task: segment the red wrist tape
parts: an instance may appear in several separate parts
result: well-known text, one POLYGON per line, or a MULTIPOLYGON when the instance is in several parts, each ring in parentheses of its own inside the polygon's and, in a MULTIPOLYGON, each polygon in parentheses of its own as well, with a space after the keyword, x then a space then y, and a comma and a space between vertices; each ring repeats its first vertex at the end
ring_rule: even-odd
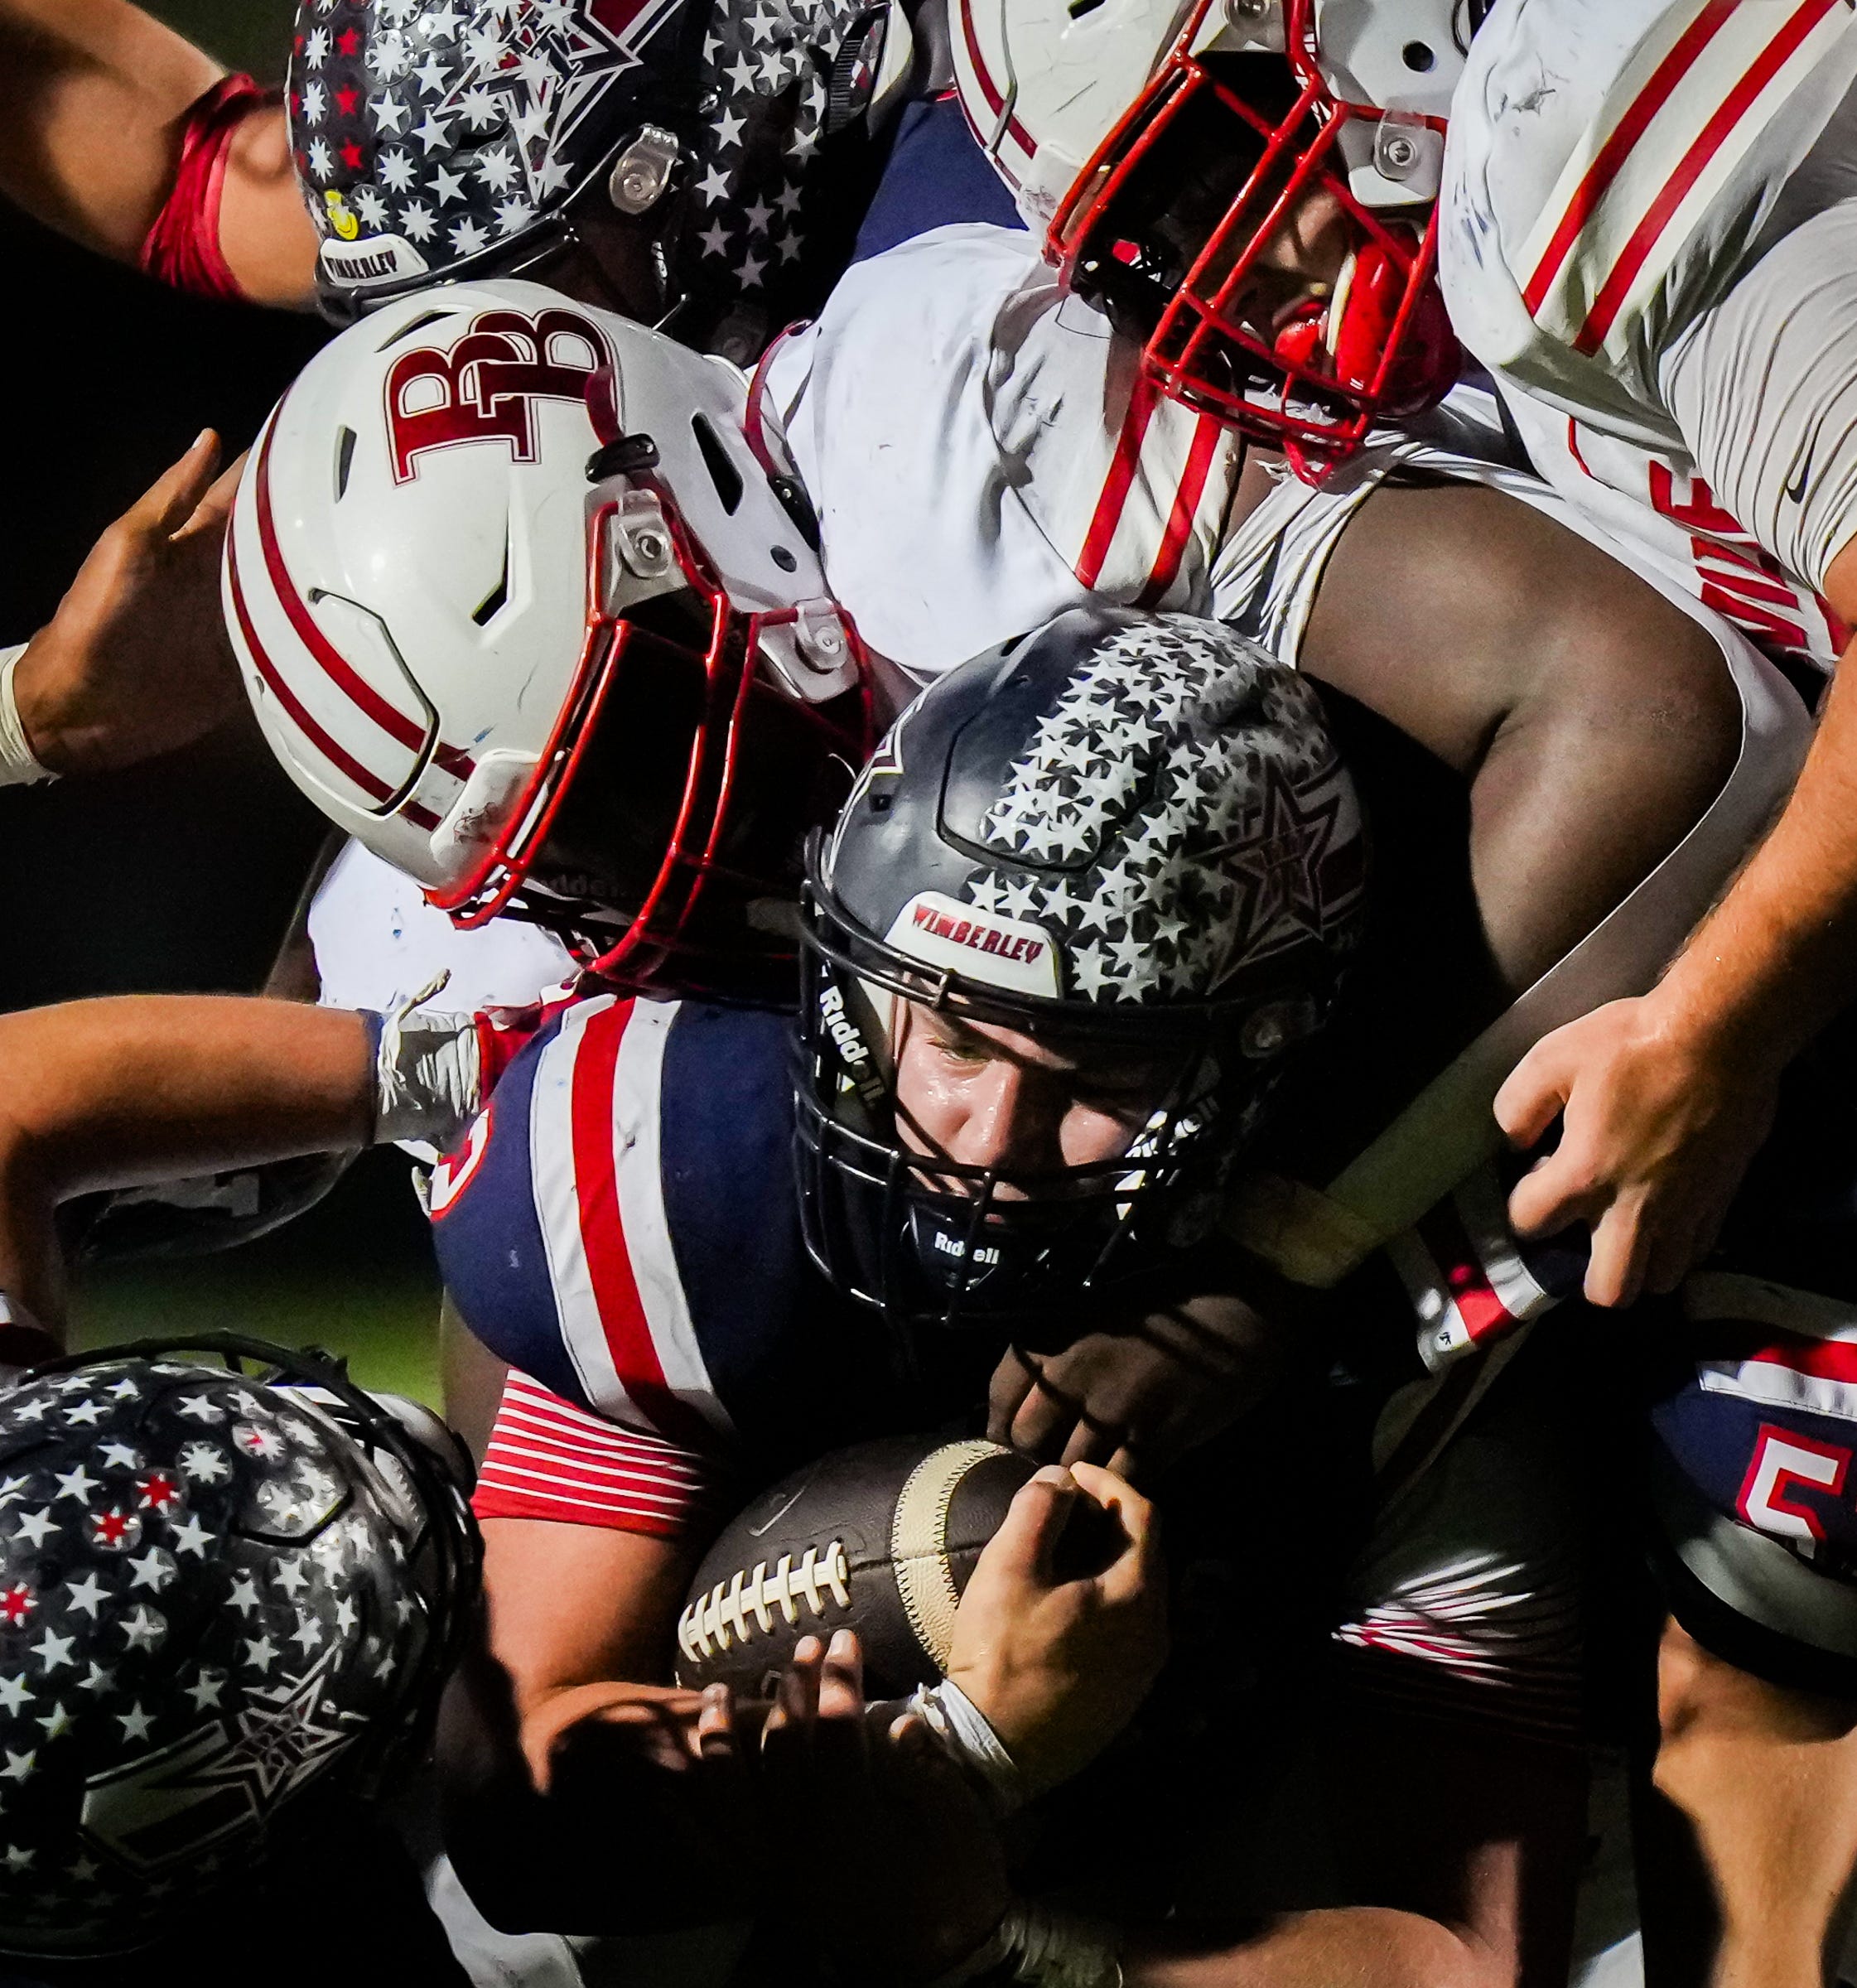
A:
POLYGON ((244 294, 222 254, 219 240, 219 213, 229 150, 237 127, 256 109, 280 100, 277 93, 265 91, 248 75, 231 75, 220 79, 189 107, 182 127, 181 151, 175 184, 142 244, 139 262, 143 272, 176 289, 223 301, 243 301, 244 294))

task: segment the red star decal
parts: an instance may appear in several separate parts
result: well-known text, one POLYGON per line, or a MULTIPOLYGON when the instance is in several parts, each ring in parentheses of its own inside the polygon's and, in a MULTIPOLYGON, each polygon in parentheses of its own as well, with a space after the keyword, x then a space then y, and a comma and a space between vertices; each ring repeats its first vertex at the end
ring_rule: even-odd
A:
POLYGON ((0 1592, 0 1616, 8 1626, 17 1627, 22 1624, 36 1604, 29 1587, 22 1584, 0 1592))
POLYGON ((119 1546, 129 1534, 133 1521, 118 1508, 99 1516, 94 1521, 94 1536, 98 1543, 109 1546, 119 1546))
POLYGON ((355 116, 359 92, 352 88, 338 88, 334 94, 340 114, 345 118, 355 116))
POLYGON ((363 154, 359 147, 350 140, 341 147, 341 157, 344 166, 352 171, 359 171, 363 165, 363 154))
POLYGON ((360 41, 359 31, 351 26, 345 30, 336 39, 337 50, 344 55, 352 57, 359 53, 360 41))
POLYGON ((144 1479, 139 1486, 142 1507, 161 1512, 180 1497, 180 1488, 176 1479, 165 1473, 155 1472, 144 1479))

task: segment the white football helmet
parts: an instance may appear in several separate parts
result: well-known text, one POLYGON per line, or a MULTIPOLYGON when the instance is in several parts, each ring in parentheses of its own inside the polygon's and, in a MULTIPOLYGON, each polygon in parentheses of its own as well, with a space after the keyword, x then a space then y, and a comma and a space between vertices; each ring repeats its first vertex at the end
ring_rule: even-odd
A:
POLYGON ((240 485, 224 566, 228 620, 258 721, 289 775, 330 819, 416 881, 461 926, 478 924, 507 906, 567 931, 594 969, 634 987, 686 990, 730 985, 737 969, 784 957, 754 901, 793 894, 805 828, 830 815, 866 747, 866 699, 856 631, 827 594, 804 494, 733 367, 534 284, 504 281, 447 287, 395 300, 326 345, 273 410, 240 485))
POLYGON ((1325 461, 1357 446, 1372 419, 1437 398, 1454 379, 1459 358, 1432 282, 1432 223, 1449 100, 1487 0, 948 0, 957 89, 968 123, 1055 264, 1144 338, 1146 369, 1161 388, 1258 438, 1325 461), (1298 194, 1319 186, 1335 194, 1353 224, 1354 250, 1333 298, 1288 325, 1260 328, 1243 322, 1242 306, 1256 258, 1298 194))

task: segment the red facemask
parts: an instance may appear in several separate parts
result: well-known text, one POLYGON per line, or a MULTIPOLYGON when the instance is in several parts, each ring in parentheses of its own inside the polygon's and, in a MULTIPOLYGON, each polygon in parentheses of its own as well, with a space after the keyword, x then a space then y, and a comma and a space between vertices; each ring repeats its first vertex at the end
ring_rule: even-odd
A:
POLYGON ((1435 282, 1435 212, 1401 209, 1399 219, 1365 205, 1352 191, 1338 141, 1349 124, 1378 124, 1384 113, 1335 99, 1315 60, 1311 0, 1285 0, 1287 63, 1293 97, 1281 115, 1259 109, 1233 86, 1228 65, 1189 52, 1214 0, 1201 0, 1156 75, 1078 178, 1053 222, 1048 251, 1077 287, 1142 331, 1144 369, 1161 390, 1259 442, 1285 449, 1299 473, 1312 480, 1358 448, 1375 422, 1411 413, 1441 398, 1459 373, 1462 358, 1435 282), (1272 245, 1317 200, 1348 234, 1349 258, 1333 297, 1314 298, 1270 321, 1266 300, 1296 278, 1272 265, 1272 245), (1188 146, 1252 162, 1208 231, 1189 229, 1190 258, 1180 273, 1181 250, 1165 211, 1188 146))

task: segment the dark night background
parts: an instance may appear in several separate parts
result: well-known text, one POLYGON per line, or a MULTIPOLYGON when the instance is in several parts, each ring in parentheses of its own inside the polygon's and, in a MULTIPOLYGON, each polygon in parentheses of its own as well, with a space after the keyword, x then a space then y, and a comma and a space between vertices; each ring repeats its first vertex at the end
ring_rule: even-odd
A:
MULTIPOLYGON (((0 1006, 12 1008, 87 995, 161 991, 253 991, 263 980, 322 837, 320 818, 275 769, 254 727, 239 723, 195 747, 124 773, 44 788, 0 789, 0 1006)), ((22 640, 48 617, 98 533, 211 425, 232 453, 247 446, 275 398, 327 334, 316 319, 209 303, 176 295, 60 239, 0 201, 0 247, 13 305, 11 495, 0 502, 7 548, 0 568, 0 643, 22 640)), ((75 1313, 84 1339, 227 1324, 296 1341, 315 1339, 353 1355, 359 1378, 430 1392, 437 1284, 398 1156, 370 1155, 321 1208, 277 1236, 229 1255, 158 1267, 92 1269, 81 1276, 75 1313)), ((273 0, 157 0, 152 10, 232 66, 281 82, 292 11, 273 0)))

